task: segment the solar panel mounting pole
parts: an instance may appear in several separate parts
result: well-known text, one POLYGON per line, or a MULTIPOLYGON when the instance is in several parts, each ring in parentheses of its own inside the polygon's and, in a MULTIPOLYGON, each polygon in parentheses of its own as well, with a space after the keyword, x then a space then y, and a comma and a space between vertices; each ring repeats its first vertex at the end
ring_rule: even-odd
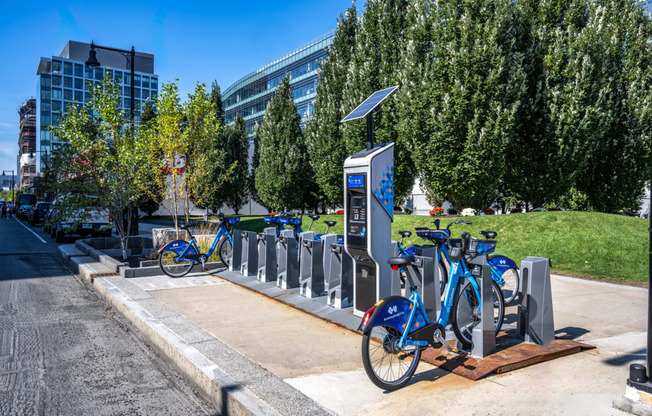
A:
POLYGON ((373 111, 366 116, 367 132, 367 150, 369 150, 373 149, 374 145, 374 130, 373 111))

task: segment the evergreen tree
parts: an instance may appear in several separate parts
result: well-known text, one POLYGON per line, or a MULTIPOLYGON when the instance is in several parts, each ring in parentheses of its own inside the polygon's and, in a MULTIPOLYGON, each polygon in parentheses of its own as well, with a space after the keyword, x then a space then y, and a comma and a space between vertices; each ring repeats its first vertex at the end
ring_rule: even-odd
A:
MULTIPOLYGON (((405 46, 408 23, 407 16, 409 0, 367 0, 365 12, 355 36, 355 51, 349 65, 343 97, 343 114, 345 115, 375 91, 399 84, 399 70, 402 61, 401 51, 405 46)), ((409 194, 412 189, 416 174, 407 138, 399 132, 399 117, 396 97, 392 96, 383 103, 380 111, 374 117, 376 143, 394 143, 394 192, 395 202, 399 202, 409 194)), ((364 119, 343 124, 343 133, 348 155, 364 149, 366 144, 366 123, 364 119)))
POLYGON ((307 153, 302 131, 300 127, 300 117, 292 97, 288 76, 282 79, 279 87, 269 104, 261 126, 257 131, 259 142, 259 164, 255 173, 255 186, 259 196, 265 205, 279 212, 285 208, 290 209, 302 207, 306 188, 305 168, 308 162, 307 153))
POLYGON ((305 132, 306 136, 306 141, 310 156, 310 161, 314 174, 315 179, 328 204, 339 206, 343 205, 343 164, 348 154, 342 136, 342 127, 339 121, 346 115, 342 113, 342 96, 346 78, 348 66, 355 47, 355 34, 357 27, 357 9, 353 6, 339 17, 337 31, 330 49, 328 58, 320 63, 320 80, 317 90, 317 96, 314 102, 314 113, 309 122, 305 132))
POLYGON ((156 114, 152 100, 148 98, 143 105, 141 110, 140 123, 141 127, 149 127, 152 121, 156 116, 156 114))
POLYGON ((221 90, 217 81, 213 81, 212 85, 209 99, 213 105, 214 110, 216 119, 220 126, 224 126, 225 120, 225 115, 223 107, 223 104, 221 96, 221 90))
POLYGON ((225 137, 226 165, 232 167, 231 175, 223 187, 226 205, 233 209, 237 215, 241 208, 245 205, 249 198, 248 185, 248 175, 249 171, 248 167, 249 139, 245 127, 245 120, 240 115, 236 115, 233 125, 229 126, 225 129, 225 137))

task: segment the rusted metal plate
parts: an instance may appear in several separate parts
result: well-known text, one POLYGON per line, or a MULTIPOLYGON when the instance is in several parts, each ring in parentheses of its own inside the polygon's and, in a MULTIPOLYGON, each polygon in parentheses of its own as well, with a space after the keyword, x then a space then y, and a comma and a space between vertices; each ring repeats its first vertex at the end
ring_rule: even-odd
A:
POLYGON ((437 349, 429 348, 422 353, 421 359, 431 364, 469 379, 478 380, 492 373, 503 373, 531 365, 594 348, 593 346, 566 339, 556 339, 546 346, 523 343, 516 335, 515 330, 500 331, 496 341, 497 345, 497 351, 482 359, 469 356, 464 357, 447 351, 444 347, 437 349))

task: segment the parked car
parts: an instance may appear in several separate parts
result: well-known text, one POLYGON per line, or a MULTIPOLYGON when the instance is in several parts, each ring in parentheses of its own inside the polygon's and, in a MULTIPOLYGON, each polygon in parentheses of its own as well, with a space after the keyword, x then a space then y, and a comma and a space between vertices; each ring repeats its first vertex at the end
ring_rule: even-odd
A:
POLYGON ((30 212, 33 208, 33 205, 22 205, 17 209, 16 214, 17 218, 22 220, 26 220, 27 219, 30 212))
POLYGON ((36 196, 31 194, 21 194, 18 199, 14 207, 14 215, 15 215, 20 219, 26 219, 26 217, 22 218, 21 217, 19 213, 22 206, 32 206, 36 204, 37 200, 36 201, 36 196))
POLYGON ((109 215, 108 210, 96 207, 97 196, 82 195, 82 200, 85 206, 81 208, 74 209, 70 212, 65 212, 66 208, 65 197, 60 197, 55 201, 54 206, 57 210, 50 218, 50 234, 55 240, 58 243, 64 242, 66 235, 75 234, 79 235, 83 237, 88 236, 96 237, 101 236, 111 236, 112 226, 113 219, 109 215))
POLYGON ((29 214, 28 221, 30 225, 34 226, 43 222, 48 211, 50 210, 51 204, 50 202, 37 202, 34 208, 29 214))
POLYGON ((58 209, 52 204, 46 214, 43 223, 43 228, 46 233, 50 233, 52 227, 52 223, 56 220, 58 213, 58 209))

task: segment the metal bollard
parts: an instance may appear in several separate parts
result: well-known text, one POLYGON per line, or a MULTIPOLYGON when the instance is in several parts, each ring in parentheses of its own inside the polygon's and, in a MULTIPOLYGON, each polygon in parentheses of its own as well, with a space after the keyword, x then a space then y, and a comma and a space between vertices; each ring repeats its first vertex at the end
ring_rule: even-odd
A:
POLYGON ((322 249, 322 242, 314 239, 315 232, 308 231, 301 234, 301 245, 300 249, 301 255, 299 270, 300 268, 300 294, 305 297, 312 298, 324 295, 324 283, 322 249))
POLYGON ((524 338, 525 342, 547 345, 554 340, 554 322, 550 274, 550 259, 541 257, 528 257, 521 262, 520 301, 518 307, 518 318, 517 325, 518 331, 524 338))
POLYGON ((242 231, 237 229, 232 229, 232 247, 231 256, 228 263, 230 271, 239 271, 241 267, 242 251, 242 231))
POLYGON ((331 253, 330 249, 331 244, 336 243, 338 238, 337 234, 330 233, 325 235, 321 236, 322 248, 322 261, 323 267, 324 285, 324 289, 327 293, 329 289, 329 279, 331 263, 331 253))
POLYGON ((276 244, 276 227, 269 227, 264 229, 263 233, 257 235, 258 256, 257 275, 257 280, 264 282, 272 282, 277 280, 277 267, 276 244))
POLYGON ((353 306, 353 263, 351 258, 345 250, 342 244, 331 244, 327 248, 330 253, 330 261, 329 274, 326 276, 328 280, 327 299, 327 304, 332 307, 339 309, 345 308, 353 306))
POLYGON ((241 274, 244 276, 255 276, 257 272, 258 261, 257 258, 257 234, 252 231, 242 231, 242 247, 241 274))
POLYGON ((486 256, 478 256, 470 262, 481 266, 481 276, 477 280, 480 286, 481 302, 481 322, 473 328, 472 337, 473 342, 471 355, 482 358, 486 357, 496 349, 496 344, 494 316, 494 303, 492 285, 491 268, 487 265, 486 256))
POLYGON ((298 246, 292 230, 283 230, 279 236, 277 245, 278 255, 277 287, 285 289, 295 288, 299 286, 299 274, 297 254, 298 246))
MULTIPOLYGON (((414 263, 417 269, 420 279, 417 283, 418 290, 429 318, 433 322, 437 320, 438 315, 441 310, 441 304, 439 270, 435 266, 439 261, 439 252, 436 246, 425 246, 417 248, 414 263)), ((406 284, 406 297, 413 294, 407 284, 406 284)))

